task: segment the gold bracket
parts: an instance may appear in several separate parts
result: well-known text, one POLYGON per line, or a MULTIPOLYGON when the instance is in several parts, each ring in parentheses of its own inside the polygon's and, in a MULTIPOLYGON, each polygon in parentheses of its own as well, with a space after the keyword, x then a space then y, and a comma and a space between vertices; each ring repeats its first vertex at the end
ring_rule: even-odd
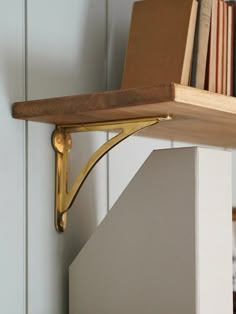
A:
POLYGON ((171 120, 171 117, 167 116, 168 117, 147 118, 131 120, 124 120, 112 122, 89 123, 81 125, 58 126, 53 133, 52 138, 53 147, 56 153, 56 196, 55 200, 56 204, 55 209, 55 225, 58 232, 65 232, 67 221, 67 212, 72 205, 80 189, 86 178, 98 161, 108 152, 119 143, 131 135, 145 128, 156 124, 162 121, 171 120), (71 133, 94 131, 109 131, 112 130, 122 130, 118 134, 109 140, 98 149, 90 158, 84 166, 75 180, 70 191, 68 191, 67 186, 68 159, 68 155, 72 147, 71 133))

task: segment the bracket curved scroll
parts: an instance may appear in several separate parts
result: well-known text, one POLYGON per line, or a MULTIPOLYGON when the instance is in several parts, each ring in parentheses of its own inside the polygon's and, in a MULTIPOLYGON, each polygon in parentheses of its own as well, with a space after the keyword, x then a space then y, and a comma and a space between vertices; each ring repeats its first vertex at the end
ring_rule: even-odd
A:
POLYGON ((56 195, 55 200, 56 204, 55 209, 55 224, 57 232, 64 232, 67 224, 67 216, 66 214, 72 205, 83 183, 91 171, 100 159, 108 152, 119 143, 131 135, 145 128, 153 125, 165 120, 169 120, 172 118, 168 117, 146 118, 134 120, 125 120, 112 122, 96 123, 92 123, 81 125, 58 126, 53 133, 52 138, 52 142, 56 155, 56 195), (75 180, 70 191, 67 190, 68 155, 72 145, 72 141, 70 133, 94 131, 108 131, 111 130, 120 130, 122 131, 102 145, 90 158, 84 166, 75 180))

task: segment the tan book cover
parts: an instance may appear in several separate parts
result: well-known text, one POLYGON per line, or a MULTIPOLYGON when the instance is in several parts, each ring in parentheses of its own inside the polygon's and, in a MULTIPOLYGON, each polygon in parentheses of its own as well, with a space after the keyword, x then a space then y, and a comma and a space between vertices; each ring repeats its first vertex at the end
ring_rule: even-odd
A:
POLYGON ((204 89, 205 80, 208 49, 209 38, 210 30, 211 17, 212 3, 213 0, 199 0, 199 4, 196 28, 195 35, 193 55, 192 73, 191 82, 191 86, 198 87, 196 88, 204 89))
POLYGON ((144 86, 169 82, 171 81, 185 85, 189 85, 189 78, 191 65, 193 45, 197 11, 198 2, 194 0, 151 0, 145 1, 135 2, 133 8, 129 39, 123 75, 122 88, 127 88, 144 86))

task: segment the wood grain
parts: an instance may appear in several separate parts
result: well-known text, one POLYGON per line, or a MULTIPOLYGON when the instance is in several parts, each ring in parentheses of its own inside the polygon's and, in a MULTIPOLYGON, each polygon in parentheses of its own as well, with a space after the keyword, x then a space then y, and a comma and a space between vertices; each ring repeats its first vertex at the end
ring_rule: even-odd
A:
POLYGON ((236 99, 231 97, 173 83, 169 84, 123 90, 104 92, 84 95, 72 96, 24 102, 18 102, 13 105, 13 117, 19 119, 57 124, 57 125, 82 124, 91 122, 114 121, 122 119, 130 119, 171 115, 173 119, 172 121, 162 122, 155 126, 144 130, 141 134, 145 136, 162 138, 180 141, 226 147, 236 147, 236 99))

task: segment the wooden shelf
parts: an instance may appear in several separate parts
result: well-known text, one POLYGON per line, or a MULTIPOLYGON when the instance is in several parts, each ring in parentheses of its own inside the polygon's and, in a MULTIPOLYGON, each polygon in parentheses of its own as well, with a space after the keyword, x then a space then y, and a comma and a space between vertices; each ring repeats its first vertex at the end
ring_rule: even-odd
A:
POLYGON ((141 132, 141 134, 147 136, 187 142, 225 147, 236 147, 236 98, 230 97, 172 83, 169 84, 124 90, 112 91, 91 94, 47 99, 15 103, 13 106, 13 117, 19 119, 56 124, 60 125, 83 124, 92 122, 113 121, 124 119, 134 119, 146 117, 153 117, 171 115, 173 119, 170 121, 160 123, 141 132))

